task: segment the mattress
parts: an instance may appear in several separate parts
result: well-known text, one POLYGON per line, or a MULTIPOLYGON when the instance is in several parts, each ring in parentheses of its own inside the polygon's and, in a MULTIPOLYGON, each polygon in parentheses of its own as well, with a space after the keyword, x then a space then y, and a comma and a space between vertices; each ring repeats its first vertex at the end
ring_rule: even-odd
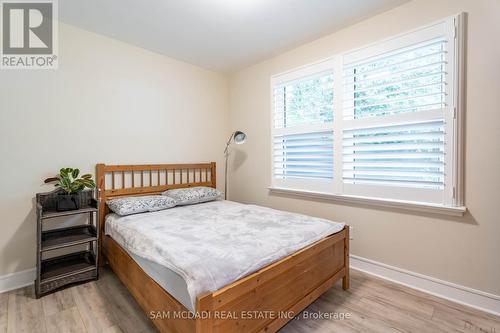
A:
POLYGON ((166 267, 141 257, 129 252, 125 249, 135 262, 141 267, 143 271, 157 283, 172 296, 189 310, 195 313, 195 304, 192 303, 188 290, 186 282, 183 277, 166 267))
POLYGON ((193 310, 197 295, 217 290, 233 282, 289 255, 327 236, 343 230, 344 224, 299 214, 281 211, 259 206, 242 204, 229 201, 215 201, 206 203, 177 207, 155 212, 124 216, 110 214, 106 217, 105 233, 111 237, 134 258, 144 271, 188 309, 193 310))

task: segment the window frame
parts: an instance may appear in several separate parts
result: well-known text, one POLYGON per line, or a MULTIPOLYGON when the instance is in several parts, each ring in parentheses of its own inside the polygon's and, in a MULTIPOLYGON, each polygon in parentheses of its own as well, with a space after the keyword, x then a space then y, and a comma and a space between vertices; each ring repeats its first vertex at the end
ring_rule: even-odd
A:
MULTIPOLYGON (((305 76, 312 73, 319 72, 318 68, 333 69, 334 110, 333 123, 327 124, 323 130, 333 130, 333 157, 334 161, 333 170, 333 182, 328 182, 328 186, 309 186, 300 182, 277 182, 274 176, 273 151, 272 144, 275 133, 274 124, 274 99, 270 97, 271 111, 271 180, 269 189, 273 192, 280 193, 294 194, 311 197, 317 197, 345 202, 370 204, 451 215, 463 215, 466 209, 463 205, 463 154, 464 146, 463 129, 465 88, 464 75, 465 71, 464 56, 464 35, 465 31, 464 20, 465 13, 460 13, 410 31, 375 42, 357 49, 334 55, 326 59, 272 76, 270 82, 271 97, 275 85, 305 76), (445 24, 447 41, 453 41, 453 48, 449 48, 448 64, 446 68, 450 69, 447 80, 447 93, 452 104, 450 108, 451 112, 441 113, 441 117, 447 123, 447 127, 453 130, 446 130, 445 137, 446 152, 445 159, 445 184, 449 184, 443 189, 443 200, 437 203, 425 199, 425 192, 421 199, 417 200, 413 198, 409 199, 404 194, 406 188, 394 188, 396 194, 401 190, 401 196, 394 198, 383 198, 375 196, 370 189, 356 192, 348 191, 343 181, 342 169, 343 131, 350 121, 344 120, 343 99, 344 99, 343 84, 344 58, 356 55, 361 59, 369 58, 369 55, 363 57, 363 53, 372 54, 377 48, 388 50, 393 50, 406 47, 409 43, 401 45, 401 40, 417 41, 426 41, 432 39, 436 34, 436 29, 445 24)), ((406 114, 402 119, 411 119, 411 114, 406 114)))

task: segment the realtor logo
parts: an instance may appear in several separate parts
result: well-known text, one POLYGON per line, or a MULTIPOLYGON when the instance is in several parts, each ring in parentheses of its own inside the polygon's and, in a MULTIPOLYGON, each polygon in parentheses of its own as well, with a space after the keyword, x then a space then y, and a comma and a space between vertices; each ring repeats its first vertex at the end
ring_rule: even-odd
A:
POLYGON ((1 60, 1 69, 56 69, 58 64, 57 57, 57 16, 56 3, 51 0, 26 1, 14 0, 0 0, 1 14, 1 35, 2 39, 1 60))

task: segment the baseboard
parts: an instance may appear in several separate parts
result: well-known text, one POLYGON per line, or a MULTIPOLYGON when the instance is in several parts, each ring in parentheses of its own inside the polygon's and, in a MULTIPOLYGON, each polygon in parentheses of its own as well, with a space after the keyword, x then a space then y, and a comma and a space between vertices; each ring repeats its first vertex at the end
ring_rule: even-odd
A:
POLYGON ((36 270, 34 268, 1 276, 0 277, 0 293, 9 291, 27 286, 33 284, 35 279, 36 274, 36 270))
POLYGON ((374 276, 387 280, 442 298, 464 305, 499 316, 500 316, 500 296, 484 292, 463 286, 417 273, 364 258, 354 255, 350 255, 350 267, 374 276))

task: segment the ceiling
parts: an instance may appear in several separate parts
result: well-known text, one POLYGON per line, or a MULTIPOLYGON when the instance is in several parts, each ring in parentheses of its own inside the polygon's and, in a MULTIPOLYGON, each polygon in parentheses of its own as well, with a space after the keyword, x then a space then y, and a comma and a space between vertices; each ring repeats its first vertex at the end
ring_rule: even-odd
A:
POLYGON ((340 29, 348 25, 402 4, 408 0, 162 0, 59 0, 60 20, 66 23, 202 67, 223 72, 235 71, 340 29))

